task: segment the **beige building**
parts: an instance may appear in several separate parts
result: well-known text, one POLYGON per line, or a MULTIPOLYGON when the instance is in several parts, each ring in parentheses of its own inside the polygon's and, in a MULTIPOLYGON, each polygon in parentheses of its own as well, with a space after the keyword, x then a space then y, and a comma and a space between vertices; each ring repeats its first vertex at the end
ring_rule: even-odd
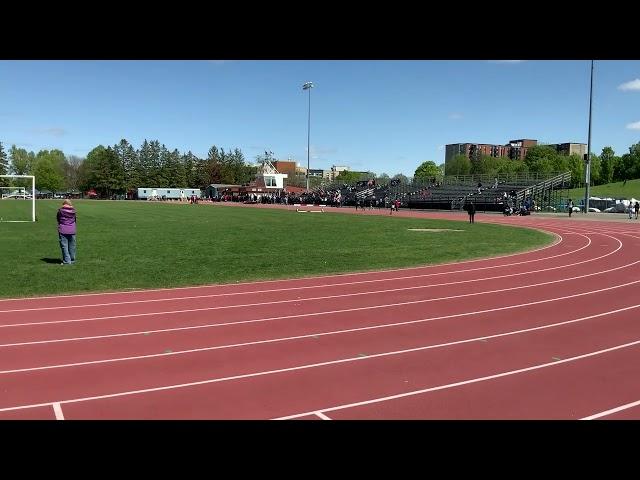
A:
POLYGON ((576 154, 583 158, 586 153, 587 155, 587 145, 582 143, 563 143, 561 144, 555 144, 551 146, 555 146, 558 152, 567 155, 571 155, 576 154))

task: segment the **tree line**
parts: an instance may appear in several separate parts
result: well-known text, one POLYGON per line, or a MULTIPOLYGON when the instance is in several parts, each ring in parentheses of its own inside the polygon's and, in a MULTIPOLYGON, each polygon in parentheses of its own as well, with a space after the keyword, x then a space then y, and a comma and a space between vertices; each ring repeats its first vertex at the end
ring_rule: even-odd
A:
MULTIPOLYGON (((37 154, 12 145, 8 152, 0 141, 0 174, 36 175, 36 189, 54 191, 85 191, 93 189, 102 196, 129 192, 141 187, 167 188, 180 186, 202 188, 212 183, 244 185, 255 178, 257 167, 247 163, 241 150, 237 148, 227 151, 214 145, 209 150, 206 158, 200 158, 191 152, 181 153, 176 149, 170 150, 157 140, 145 140, 137 150, 125 138, 113 146, 97 146, 84 158, 66 155, 60 150, 40 150, 37 154)), ((447 164, 446 175, 486 174, 495 175, 524 172, 541 173, 571 171, 573 187, 584 186, 584 159, 578 155, 564 155, 548 144, 530 147, 523 160, 477 155, 470 159, 464 155, 457 155, 447 164)), ((610 146, 604 147, 600 155, 591 154, 591 185, 597 185, 640 178, 640 142, 629 147, 629 152, 618 157, 610 146)), ((375 179, 379 185, 395 179, 408 184, 412 179, 402 174, 394 175, 344 171, 336 178, 336 182, 351 184, 363 179, 375 179)), ((427 160, 416 168, 414 179, 426 180, 444 175, 444 166, 427 160)), ((289 185, 305 186, 305 175, 297 175, 287 179, 289 185)), ((311 187, 318 187, 323 179, 311 177, 311 187)), ((257 156, 259 162, 269 156, 257 156)), ((9 183, 0 179, 0 185, 9 183)))
POLYGON ((149 141, 145 139, 140 148, 135 149, 125 138, 118 143, 107 147, 100 145, 89 152, 86 157, 67 156, 60 150, 42 150, 37 153, 13 146, 6 152, 0 142, 0 174, 35 175, 37 189, 54 191, 85 191, 93 189, 101 196, 126 193, 142 187, 188 187, 203 188, 212 183, 235 184, 246 184, 256 177, 256 167, 248 164, 241 150, 237 148, 227 151, 214 145, 209 150, 206 158, 200 158, 191 152, 181 153, 176 149, 170 150, 157 140, 149 141))
MULTIPOLYGON (((558 152, 554 147, 546 145, 538 145, 529 148, 524 160, 513 160, 508 158, 479 155, 471 159, 464 155, 456 155, 446 166, 446 175, 458 175, 481 174, 496 175, 510 173, 548 173, 570 171, 572 186, 577 187, 583 186, 585 182, 585 163, 583 158, 577 154, 567 155, 558 152)), ((591 152, 591 162, 590 185, 597 185, 640 178, 640 142, 629 147, 629 152, 618 157, 610 146, 604 147, 600 155, 591 152)))

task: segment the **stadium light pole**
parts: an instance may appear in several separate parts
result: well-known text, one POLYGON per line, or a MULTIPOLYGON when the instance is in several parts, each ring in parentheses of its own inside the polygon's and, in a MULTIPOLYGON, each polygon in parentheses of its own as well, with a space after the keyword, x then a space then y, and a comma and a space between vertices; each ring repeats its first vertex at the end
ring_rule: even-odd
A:
POLYGON ((591 64, 590 96, 589 99, 589 113, 588 136, 588 140, 586 160, 585 169, 585 184, 586 182, 585 191, 585 203, 584 201, 585 209, 585 214, 588 214, 589 208, 590 184, 590 167, 591 145, 591 136, 592 114, 592 102, 593 80, 594 61, 592 59, 591 64))
POLYGON ((309 179, 310 157, 310 105, 311 99, 310 101, 311 90, 315 85, 311 82, 307 82, 302 85, 303 90, 309 90, 308 111, 308 133, 307 162, 306 183, 306 187, 307 193, 309 190, 309 179))

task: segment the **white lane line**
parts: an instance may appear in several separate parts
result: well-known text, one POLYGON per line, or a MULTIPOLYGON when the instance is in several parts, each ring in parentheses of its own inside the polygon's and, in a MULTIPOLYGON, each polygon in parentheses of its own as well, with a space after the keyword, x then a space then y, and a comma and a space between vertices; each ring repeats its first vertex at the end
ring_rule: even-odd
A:
POLYGON ((373 399, 314 410, 313 411, 276 418, 276 420, 282 420, 291 419, 314 414, 317 412, 329 412, 389 401, 406 397, 418 395, 435 391, 443 390, 504 377, 555 366, 611 352, 617 350, 630 347, 635 346, 640 344, 640 340, 589 353, 572 357, 562 360, 549 363, 541 364, 530 367, 504 372, 497 374, 481 377, 434 387, 388 396, 375 398, 373 399))
MULTIPOLYGON (((489 291, 420 300, 351 308, 271 317, 267 317, 255 319, 209 324, 170 328, 165 329, 143 330, 135 332, 68 338, 0 344, 0 348, 7 347, 87 340, 130 336, 135 335, 144 335, 152 333, 161 333, 195 329, 224 327, 286 319, 310 317, 358 311, 371 310, 426 303, 444 300, 448 300, 470 296, 514 290, 525 288, 529 288, 596 275, 608 273, 612 271, 630 267, 640 262, 639 260, 634 263, 599 272, 577 277, 521 286, 489 291)), ((497 308, 485 311, 493 311, 518 307, 524 305, 529 305, 577 297, 610 290, 634 284, 640 281, 625 282, 625 285, 618 285, 571 295, 511 306, 497 308)), ((140 316, 136 314, 127 316, 140 316)))
POLYGON ((314 414, 323 420, 333 420, 330 418, 326 415, 321 412, 314 412, 314 414))
MULTIPOLYGON (((318 332, 309 334, 248 342, 215 346, 153 354, 106 359, 82 362, 63 364, 47 365, 43 366, 0 371, 0 374, 5 374, 81 366, 151 358, 163 357, 208 351, 273 343, 349 333, 416 324, 445 319, 472 316, 499 311, 525 307, 579 296, 588 295, 602 291, 626 287, 631 285, 627 283, 598 291, 588 292, 568 296, 509 306, 464 313, 432 317, 409 321, 325 332, 318 332)), ((444 347, 493 338, 530 332, 569 324, 618 313, 633 309, 638 308, 640 305, 633 305, 627 307, 565 321, 525 329, 510 331, 492 335, 416 348, 421 349, 427 349, 444 347)), ((631 283, 631 284, 640 283, 640 279, 631 283)), ((397 352, 406 353, 411 350, 397 352)))
POLYGON ((175 297, 158 299, 136 300, 129 301, 71 305, 44 307, 23 308, 0 310, 0 314, 5 313, 11 313, 35 311, 62 310, 76 308, 85 308, 122 305, 153 303, 209 298, 226 297, 267 293, 284 292, 351 285, 356 285, 385 282, 390 282, 444 275, 451 275, 483 270, 501 268, 541 261, 545 261, 562 256, 573 254, 589 247, 592 242, 590 238, 583 235, 588 240, 585 245, 577 249, 564 253, 543 258, 524 261, 501 265, 496 265, 467 269, 457 270, 449 272, 439 272, 386 278, 327 284, 328 283, 308 286, 304 286, 236 292, 175 297))
POLYGON ((640 400, 630 403, 611 409, 585 417, 579 420, 591 420, 600 418, 606 416, 640 405, 640 400))
MULTIPOLYGON (((66 400, 57 403, 69 403, 106 398, 137 394, 192 386, 267 375, 285 372, 295 371, 331 365, 342 364, 370 359, 400 355, 450 346, 476 342, 483 339, 488 339, 516 335, 533 331, 542 330, 589 319, 613 314, 639 307, 640 304, 615 311, 602 313, 559 323, 498 334, 455 341, 401 350, 368 355, 364 357, 360 356, 322 362, 274 370, 224 377, 189 383, 124 392, 80 399, 66 400)), ((41 406, 51 403, 15 407, 1 408, 0 412, 4 411, 41 406)), ((570 361, 570 359, 551 362, 549 365, 570 361)), ((307 414, 300 414, 296 416, 303 416, 307 414)), ((328 410, 322 408, 323 412, 328 410)), ((575 359, 580 357, 571 357, 575 359)))
MULTIPOLYGON (((618 248, 602 256, 570 264, 519 273, 452 282, 396 288, 314 297, 280 300, 247 304, 237 304, 221 306, 153 312, 73 319, 38 322, 31 322, 12 324, 1 324, 0 328, 71 323, 90 321, 164 315, 183 313, 232 309, 292 303, 297 303, 350 297, 371 295, 404 291, 415 290, 470 283, 507 278, 573 267, 581 264, 593 262, 617 253, 622 247, 622 242, 616 239, 619 243, 618 248)), ((521 288, 526 288, 580 278, 593 275, 600 274, 622 268, 626 268, 640 262, 636 262, 612 269, 576 277, 570 277, 554 281, 490 291, 478 292, 456 296, 409 302, 403 304, 419 303, 430 301, 499 292, 521 288)))
POLYGON ((21 297, 0 299, 0 303, 4 302, 19 301, 34 301, 45 299, 51 299, 68 298, 96 296, 99 297, 110 295, 137 294, 143 293, 180 290, 197 289, 209 289, 225 287, 234 287, 248 285, 258 285, 276 283, 298 282, 302 281, 328 278, 352 276, 359 276, 393 272, 399 272, 422 269, 431 269, 445 266, 458 264, 463 265, 470 263, 492 260, 497 260, 521 255, 524 256, 554 247, 562 242, 562 238, 554 232, 548 231, 544 233, 550 233, 556 237, 554 242, 550 244, 536 249, 520 252, 492 257, 481 258, 459 262, 455 261, 446 263, 431 265, 423 265, 412 267, 406 267, 391 269, 371 270, 359 272, 349 272, 341 274, 337 274, 291 278, 222 284, 195 285, 191 286, 150 289, 141 289, 125 291, 109 292, 96 292, 81 294, 57 295, 30 297, 21 297))
MULTIPOLYGON (((149 393, 210 384, 239 379, 259 377, 269 375, 297 371, 326 366, 358 361, 365 361, 372 358, 388 356, 398 354, 394 352, 389 352, 365 357, 357 357, 310 364, 299 366, 225 377, 172 385, 120 392, 116 393, 64 400, 56 402, 48 402, 10 407, 0 408, 0 412, 33 408, 50 405, 57 403, 62 404, 75 403, 149 393)), ((640 340, 631 342, 565 359, 501 373, 419 390, 347 404, 319 409, 315 409, 311 411, 278 418, 279 419, 289 419, 312 415, 318 412, 327 412, 385 401, 465 385, 544 368, 557 366, 562 364, 611 352, 617 350, 634 346, 640 344, 640 340)))
POLYGON ((56 420, 64 420, 64 416, 59 402, 56 402, 52 404, 55 415, 56 420))

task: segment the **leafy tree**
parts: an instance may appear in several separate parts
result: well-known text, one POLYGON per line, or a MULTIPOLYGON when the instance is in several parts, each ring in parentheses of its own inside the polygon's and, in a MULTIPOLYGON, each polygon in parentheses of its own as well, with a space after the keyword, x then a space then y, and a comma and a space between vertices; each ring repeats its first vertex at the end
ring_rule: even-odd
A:
POLYGON ((508 158, 501 158, 500 161, 497 172, 498 175, 503 174, 507 174, 522 173, 529 172, 528 167, 523 160, 512 160, 508 158))
POLYGON ((0 175, 7 175, 9 170, 9 165, 7 152, 5 152, 2 142, 0 142, 0 175))
POLYGON ((392 177, 392 180, 399 180, 401 184, 409 184, 411 181, 411 179, 405 175, 401 173, 398 173, 392 177))
POLYGON ((361 174, 357 172, 355 172, 344 170, 339 173, 335 180, 336 182, 344 184, 353 184, 360 180, 361 174))
POLYGON ((503 160, 500 158, 486 155, 482 155, 478 160, 471 162, 471 174, 481 174, 494 175, 498 174, 499 169, 502 164, 503 160))
POLYGON ((158 158, 158 163, 156 167, 157 179, 157 186, 164 188, 176 187, 175 181, 172 177, 170 170, 170 153, 164 143, 159 147, 158 158))
POLYGON ((119 158, 115 151, 110 147, 104 148, 101 144, 88 153, 86 161, 82 164, 85 168, 86 188, 93 188, 103 196, 109 197, 112 193, 122 192, 124 189, 124 170, 119 158))
POLYGON ((574 187, 576 187, 585 182, 585 175, 584 168, 585 164, 583 158, 577 154, 573 154, 568 157, 568 166, 571 173, 571 182, 574 187))
POLYGON ((453 157, 446 166, 446 170, 445 171, 446 175, 467 175, 471 173, 471 162, 467 156, 463 154, 458 154, 453 157))
POLYGON ((118 144, 114 145, 113 149, 121 164, 124 174, 124 186, 126 191, 134 190, 137 188, 145 186, 142 180, 141 171, 139 167, 139 160, 137 152, 131 144, 125 139, 121 139, 118 144))
POLYGON ((432 178, 441 176, 440 168, 432 161, 425 161, 416 169, 414 173, 414 179, 419 180, 427 181, 432 178))
POLYGON ((33 171, 33 167, 35 163, 35 154, 32 152, 28 152, 24 149, 18 148, 14 144, 9 151, 9 156, 11 164, 11 170, 14 175, 31 175, 33 171))
POLYGON ((162 147, 158 140, 151 140, 148 145, 147 169, 146 173, 149 184, 158 187, 164 183, 161 176, 162 172, 162 166, 161 153, 162 147))
POLYGON ((60 190, 65 186, 64 171, 64 166, 66 162, 64 155, 61 151, 57 150, 51 151, 43 150, 38 153, 33 170, 36 182, 36 188, 39 190, 49 190, 53 192, 60 190))
POLYGON ((389 175, 388 174, 383 172, 378 177, 377 175, 376 182, 380 185, 385 185, 389 183, 390 179, 389 175))
POLYGON ((152 150, 149 142, 145 139, 138 152, 138 162, 135 174, 139 179, 140 183, 138 188, 145 187, 151 188, 156 186, 154 183, 155 179, 151 174, 153 168, 152 163, 152 150))
POLYGON ((232 182, 223 181, 223 163, 222 158, 224 154, 224 151, 220 151, 217 146, 213 145, 208 151, 205 165, 206 183, 209 184, 217 184, 224 183, 229 184, 232 182))
POLYGON ((183 188, 187 186, 185 175, 185 170, 178 150, 176 148, 168 154, 165 166, 166 175, 171 181, 171 186, 174 187, 183 188))
POLYGON ((65 185, 67 189, 72 190, 77 190, 81 189, 83 183, 81 176, 81 166, 85 159, 74 155, 67 157, 65 164, 63 173, 65 180, 65 185))
POLYGON ((528 149, 524 161, 530 171, 547 174, 557 171, 558 166, 562 164, 563 160, 560 155, 554 147, 549 145, 536 145, 528 149))
POLYGON ((192 187, 195 185, 196 171, 198 159, 190 150, 188 153, 182 155, 181 161, 185 172, 185 179, 187 187, 192 187))
POLYGON ((601 160, 599 156, 591 152, 590 161, 590 181, 592 185, 598 185, 602 183, 601 176, 602 178, 602 164, 601 160))
POLYGON ((613 149, 609 146, 603 148, 600 157, 601 166, 600 167, 600 179, 603 184, 611 183, 613 180, 613 176, 614 168, 616 161, 615 153, 613 149))

